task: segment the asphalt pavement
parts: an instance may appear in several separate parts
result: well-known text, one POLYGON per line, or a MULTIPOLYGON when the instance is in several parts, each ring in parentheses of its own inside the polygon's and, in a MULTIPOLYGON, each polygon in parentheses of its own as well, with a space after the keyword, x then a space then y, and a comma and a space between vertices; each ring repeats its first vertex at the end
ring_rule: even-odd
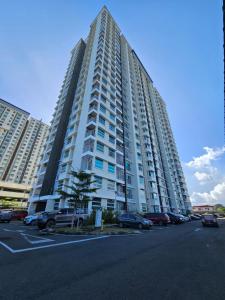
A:
POLYGON ((186 224, 163 227, 155 226, 153 230, 145 230, 141 234, 111 237, 67 236, 55 235, 41 237, 35 228, 24 226, 20 223, 0 224, 0 299, 38 299, 42 300, 47 299, 120 299, 185 300, 225 299, 225 220, 220 220, 220 228, 203 228, 198 220, 186 224))

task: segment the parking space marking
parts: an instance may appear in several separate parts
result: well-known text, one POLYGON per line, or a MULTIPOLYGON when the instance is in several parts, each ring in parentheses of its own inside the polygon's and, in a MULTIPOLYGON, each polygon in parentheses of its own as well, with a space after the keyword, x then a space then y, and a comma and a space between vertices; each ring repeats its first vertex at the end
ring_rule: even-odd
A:
POLYGON ((49 242, 54 242, 54 240, 41 237, 28 234, 21 233, 21 236, 23 236, 25 240, 32 244, 44 243, 49 242), (36 240, 32 240, 28 238, 30 237, 34 239, 38 239, 36 240))
POLYGON ((194 231, 196 232, 201 230, 201 228, 196 228, 194 231))
POLYGON ((89 242, 87 241, 102 239, 110 237, 108 236, 99 236, 101 237, 96 237, 85 239, 73 241, 64 242, 60 243, 53 244, 40 246, 30 248, 18 249, 16 250, 10 247, 6 244, 0 241, 0 245, 1 245, 13 254, 21 253, 26 252, 43 249, 45 248, 56 247, 60 246, 73 244, 80 243, 89 242))

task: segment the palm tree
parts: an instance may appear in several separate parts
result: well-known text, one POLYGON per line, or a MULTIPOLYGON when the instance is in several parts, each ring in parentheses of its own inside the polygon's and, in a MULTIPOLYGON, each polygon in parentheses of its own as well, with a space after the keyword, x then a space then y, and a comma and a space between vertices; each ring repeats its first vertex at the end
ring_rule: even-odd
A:
MULTIPOLYGON (((91 199, 92 198, 88 195, 95 192, 96 192, 98 188, 92 188, 91 185, 96 181, 92 181, 91 178, 93 174, 91 173, 87 173, 83 171, 79 170, 81 171, 71 171, 70 174, 73 178, 71 185, 63 185, 71 192, 67 192, 62 189, 57 192, 62 195, 64 199, 69 198, 74 208, 74 212, 71 224, 71 228, 73 228, 74 224, 76 210, 79 206, 81 208, 85 206, 91 199)), ((79 226, 79 220, 78 218, 77 225, 77 230, 79 226)))

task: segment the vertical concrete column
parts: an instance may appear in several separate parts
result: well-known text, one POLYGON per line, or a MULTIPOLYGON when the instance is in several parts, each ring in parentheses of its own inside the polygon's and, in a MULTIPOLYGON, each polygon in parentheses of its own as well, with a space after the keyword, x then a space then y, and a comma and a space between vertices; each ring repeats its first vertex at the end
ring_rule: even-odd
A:
POLYGON ((54 209, 55 199, 50 199, 46 201, 48 202, 47 203, 46 206, 45 211, 53 211, 54 209))

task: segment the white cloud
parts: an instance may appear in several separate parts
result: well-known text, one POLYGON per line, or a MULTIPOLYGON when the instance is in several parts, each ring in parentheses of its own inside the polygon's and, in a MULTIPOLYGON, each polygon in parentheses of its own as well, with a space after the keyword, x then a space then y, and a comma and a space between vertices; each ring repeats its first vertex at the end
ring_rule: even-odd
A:
POLYGON ((193 158, 190 162, 186 163, 187 166, 191 168, 199 169, 211 166, 211 162, 216 160, 217 159, 225 153, 225 146, 223 147, 214 149, 209 147, 205 147, 203 148, 206 152, 206 153, 198 157, 193 157, 193 158))
POLYGON ((198 172, 198 171, 194 173, 194 175, 196 178, 200 183, 200 184, 204 184, 205 183, 209 180, 211 179, 211 175, 206 173, 207 172, 198 172))
POLYGON ((219 183, 216 185, 214 187, 211 191, 207 192, 200 193, 198 192, 193 192, 191 196, 191 200, 193 204, 215 204, 219 203, 225 205, 225 181, 220 183, 219 183))
POLYGON ((193 159, 187 163, 185 163, 184 170, 186 170, 188 180, 187 180, 190 184, 189 189, 191 196, 191 200, 193 205, 200 204, 215 204, 220 203, 225 205, 225 186, 224 167, 223 167, 225 156, 225 146, 215 148, 209 147, 204 147, 204 154, 197 157, 193 157, 193 159), (221 159, 219 163, 216 160, 221 159))

